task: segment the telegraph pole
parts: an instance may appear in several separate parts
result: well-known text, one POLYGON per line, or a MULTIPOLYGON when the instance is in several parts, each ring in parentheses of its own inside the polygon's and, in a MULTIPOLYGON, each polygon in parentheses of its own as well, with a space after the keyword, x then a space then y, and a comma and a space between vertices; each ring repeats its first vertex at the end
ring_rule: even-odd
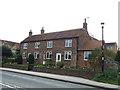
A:
POLYGON ((101 66, 102 70, 102 74, 104 71, 104 58, 105 60, 104 55, 104 22, 101 23, 102 29, 102 68, 101 66))

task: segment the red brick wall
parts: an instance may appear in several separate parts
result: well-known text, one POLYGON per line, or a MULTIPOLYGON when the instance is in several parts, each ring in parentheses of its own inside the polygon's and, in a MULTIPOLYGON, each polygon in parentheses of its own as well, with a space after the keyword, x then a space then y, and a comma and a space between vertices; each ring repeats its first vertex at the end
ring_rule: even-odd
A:
MULTIPOLYGON (((36 42, 32 42, 28 43, 28 49, 24 50, 26 49, 23 49, 23 43, 21 43, 21 45, 20 49, 21 47, 20 52, 21 54, 26 51, 28 53, 34 53, 36 51, 40 53, 40 57, 37 61, 35 58, 35 62, 37 63, 41 63, 41 65, 44 59, 43 57, 44 57, 44 53, 45 55, 47 51, 52 51, 52 59, 51 59, 54 63, 56 60, 56 53, 61 53, 61 61, 64 62, 65 66, 75 67, 74 68, 76 67, 77 53, 77 40, 78 39, 74 38, 72 40, 72 47, 65 47, 65 40, 70 40, 68 39, 64 39, 56 40, 52 40, 53 42, 53 47, 51 48, 47 48, 47 41, 40 41, 40 48, 36 49, 35 48, 34 43, 36 42), (72 60, 64 60, 64 51, 72 51, 72 60)), ((49 61, 50 60, 46 60, 45 58, 45 61, 49 61)))
POLYGON ((78 59, 77 68, 90 68, 90 66, 89 61, 85 61, 84 58, 84 51, 79 51, 78 54, 78 59))
MULTIPOLYGON (((76 38, 72 38, 72 47, 65 47, 65 40, 69 40, 67 39, 62 39, 56 40, 52 40, 53 42, 53 47, 51 48, 47 48, 47 41, 41 41, 40 43, 40 47, 39 49, 35 49, 34 44, 36 42, 32 42, 28 43, 28 48, 27 50, 23 50, 23 43, 21 43, 21 55, 22 53, 22 52, 27 51, 29 53, 34 53, 35 51, 39 51, 40 53, 40 59, 34 61, 37 63, 41 63, 41 65, 44 59, 43 57, 44 55, 44 53, 45 55, 47 51, 52 51, 52 61, 55 62, 56 60, 56 53, 61 53, 62 57, 60 58, 62 58, 62 62, 64 62, 65 66, 76 68, 76 67, 79 68, 84 68, 89 67, 89 63, 90 62, 86 61, 83 60, 84 56, 83 51, 78 51, 79 48, 79 50, 82 49, 87 42, 90 38, 90 36, 88 34, 87 30, 83 30, 83 32, 80 32, 80 37, 76 38), (64 60, 64 52, 67 51, 72 51, 72 60, 64 60)), ((47 60, 45 59, 45 61, 49 61, 47 60)))

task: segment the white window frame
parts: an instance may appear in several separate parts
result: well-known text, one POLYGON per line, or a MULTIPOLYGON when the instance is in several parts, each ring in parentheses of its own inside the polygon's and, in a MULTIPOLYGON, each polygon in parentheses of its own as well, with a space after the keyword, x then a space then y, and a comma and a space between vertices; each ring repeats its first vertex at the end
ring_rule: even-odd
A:
POLYGON ((72 52, 70 51, 65 51, 64 54, 64 60, 72 60, 72 52), (69 55, 71 55, 71 59, 69 59, 69 55), (67 53, 67 57, 66 59, 66 55, 67 53))
POLYGON ((93 53, 90 51, 84 51, 84 60, 87 61, 89 57, 89 54, 93 53))
POLYGON ((47 41, 47 48, 52 48, 53 44, 53 41, 47 41))
POLYGON ((40 46, 40 42, 35 42, 35 48, 39 48, 40 46))
POLYGON ((29 55, 32 53, 28 53, 28 57, 29 59, 29 55))
POLYGON ((28 43, 24 43, 23 48, 24 49, 28 49, 28 43))
POLYGON ((65 40, 65 47, 72 47, 72 40, 65 40))
POLYGON ((34 57, 35 59, 39 59, 40 57, 40 53, 38 52, 34 52, 34 57), (39 56, 38 57, 38 55, 39 55, 39 56))
POLYGON ((46 54, 46 59, 51 59, 52 57, 52 51, 47 51, 46 54), (48 56, 47 57, 47 55, 48 55, 48 56), (51 55, 51 56, 50 57, 50 55, 51 55))
POLYGON ((61 62, 61 53, 56 53, 56 62, 61 62), (58 58, 58 56, 59 56, 59 57, 58 58))
POLYGON ((25 59, 27 58, 27 53, 25 52, 22 53, 22 58, 25 59))

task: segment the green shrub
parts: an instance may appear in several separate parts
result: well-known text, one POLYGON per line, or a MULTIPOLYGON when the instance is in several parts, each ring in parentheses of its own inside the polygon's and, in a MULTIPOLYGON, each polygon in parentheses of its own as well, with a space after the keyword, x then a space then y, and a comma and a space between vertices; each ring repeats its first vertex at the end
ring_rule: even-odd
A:
POLYGON ((57 68, 63 68, 64 64, 63 62, 57 62, 57 68))
POLYGON ((13 65, 17 65, 17 63, 8 62, 5 64, 13 65))
POLYGON ((110 50, 106 50, 105 49, 104 54, 106 58, 110 58, 114 60, 115 60, 116 53, 114 51, 110 50))
POLYGON ((55 65, 56 64, 50 61, 47 61, 45 64, 45 66, 50 67, 54 67, 55 65))
POLYGON ((22 59, 22 55, 17 55, 17 56, 16 60, 18 64, 22 64, 23 60, 22 59))
POLYGON ((0 49, 3 49, 1 51, 3 52, 0 52, 1 56, 2 54, 3 59, 10 57, 14 56, 13 55, 11 50, 12 49, 7 46, 4 45, 0 46, 0 49))
POLYGON ((29 64, 34 64, 34 55, 32 54, 30 54, 28 60, 29 64))
POLYGON ((117 51, 116 58, 115 56, 115 61, 119 62, 120 64, 120 51, 117 51))
POLYGON ((42 64, 34 64, 34 67, 46 67, 42 64))
POLYGON ((3 59, 2 61, 2 65, 8 63, 6 59, 3 59))
POLYGON ((71 69, 72 70, 70 67, 63 66, 63 69, 71 69))
POLYGON ((102 53, 101 49, 97 48, 95 50, 94 49, 90 55, 89 53, 89 58, 90 68, 96 70, 98 67, 99 69, 99 67, 101 63, 101 59, 102 55, 101 51, 102 53))
POLYGON ((93 80, 100 82, 108 83, 113 84, 120 84, 118 81, 117 74, 118 76, 118 70, 112 69, 107 69, 109 70, 105 70, 104 73, 99 73, 95 76, 93 80))

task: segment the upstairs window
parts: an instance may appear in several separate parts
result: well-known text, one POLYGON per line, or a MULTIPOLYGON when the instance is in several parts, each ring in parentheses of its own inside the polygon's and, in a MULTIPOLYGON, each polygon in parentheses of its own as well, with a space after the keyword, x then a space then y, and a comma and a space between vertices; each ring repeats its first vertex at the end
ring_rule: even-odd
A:
POLYGON ((23 49, 27 49, 28 47, 28 43, 24 43, 23 48, 23 49))
POLYGON ((88 61, 87 60, 89 59, 89 55, 91 54, 91 51, 84 51, 84 60, 88 61))
POLYGON ((72 58, 72 52, 70 51, 65 51, 64 54, 64 59, 67 60, 71 60, 72 58))
POLYGON ((72 40, 65 40, 65 47, 72 47, 72 40))
POLYGON ((35 59, 39 59, 39 55, 40 57, 39 52, 34 52, 34 57, 35 59))
POLYGON ((40 42, 35 42, 35 48, 39 48, 40 46, 40 42))
POLYGON ((47 44, 47 48, 52 48, 53 41, 52 43, 52 41, 48 41, 47 44))
POLYGON ((46 54, 46 59, 51 59, 52 57, 52 52, 51 51, 47 51, 46 54))

